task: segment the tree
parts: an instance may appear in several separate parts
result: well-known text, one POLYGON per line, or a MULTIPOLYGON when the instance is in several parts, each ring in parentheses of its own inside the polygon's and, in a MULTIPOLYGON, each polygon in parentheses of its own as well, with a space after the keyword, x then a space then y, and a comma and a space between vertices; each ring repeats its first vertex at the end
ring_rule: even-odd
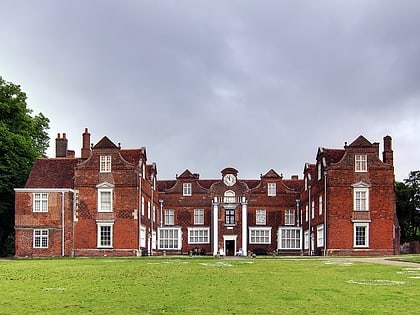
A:
POLYGON ((401 229, 401 241, 420 239, 420 171, 413 171, 409 173, 409 178, 404 180, 404 182, 396 182, 396 200, 397 214, 401 229))
POLYGON ((49 139, 47 131, 49 128, 49 120, 41 113, 31 117, 32 111, 27 108, 26 100, 27 98, 25 93, 21 91, 20 86, 6 81, 0 76, 0 256, 14 253, 14 188, 19 187, 24 187, 26 181, 36 158, 44 156, 48 147, 49 139))

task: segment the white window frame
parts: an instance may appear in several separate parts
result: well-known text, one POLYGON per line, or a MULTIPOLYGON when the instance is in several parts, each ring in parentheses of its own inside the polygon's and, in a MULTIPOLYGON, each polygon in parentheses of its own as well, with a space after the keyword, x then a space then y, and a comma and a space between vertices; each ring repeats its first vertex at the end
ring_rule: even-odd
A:
POLYGON ((48 212, 48 193, 40 192, 41 193, 36 192, 38 193, 33 193, 33 212, 48 212))
POLYGON ((268 183, 267 194, 269 196, 276 196, 276 183, 268 183))
POLYGON ((226 203, 235 203, 236 201, 236 195, 234 191, 232 190, 228 190, 224 192, 223 202, 226 203))
POLYGON ((352 184, 353 190, 353 211, 369 211, 369 191, 370 185, 363 182, 359 182, 353 185, 352 184))
POLYGON ((182 237, 181 228, 177 227, 164 227, 162 228, 158 228, 158 249, 163 250, 180 250, 182 245, 182 237), (163 235, 163 234, 167 234, 168 235, 163 235))
POLYGON ((309 249, 309 247, 310 235, 309 230, 305 230, 307 231, 304 231, 304 249, 309 249))
POLYGON ((45 249, 48 248, 49 240, 49 233, 48 229, 34 229, 33 232, 33 248, 41 249, 45 249))
POLYGON ((110 155, 106 155, 108 156, 100 156, 100 172, 103 173, 110 173, 112 169, 112 159, 110 155))
POLYGON ((302 231, 300 227, 280 227, 278 233, 278 249, 285 250, 292 250, 301 249, 302 235, 302 231))
POLYGON ((194 225, 204 225, 204 209, 194 209, 194 225))
POLYGON ((210 228, 198 227, 191 227, 189 228, 188 229, 188 244, 209 244, 210 242, 210 228))
POLYGON ((167 225, 174 225, 175 221, 175 213, 173 209, 168 209, 164 210, 164 224, 167 225))
POLYGON ((308 222, 309 220, 309 206, 307 203, 305 206, 305 222, 308 222))
POLYGON ((256 225, 266 225, 266 210, 264 209, 256 209, 256 225))
POLYGON ((321 224, 317 226, 317 247, 323 247, 324 245, 324 226, 325 225, 321 224))
POLYGON ((295 210, 293 209, 288 209, 284 211, 285 219, 285 225, 295 225, 295 210))
POLYGON ((311 219, 314 219, 315 215, 315 202, 313 199, 311 202, 311 219))
POLYGON ((319 182, 322 178, 322 165, 320 160, 317 165, 317 174, 318 180, 319 182))
POLYGON ((354 248, 368 248, 369 246, 369 222, 357 222, 353 223, 353 243, 354 248), (364 230, 364 237, 363 244, 357 244, 359 240, 358 229, 359 228, 363 228, 364 230))
POLYGON ((321 194, 318 199, 318 214, 321 215, 322 215, 323 211, 323 198, 321 194))
POLYGON ((113 212, 113 191, 114 185, 106 182, 105 182, 96 186, 97 190, 97 208, 98 212, 113 212), (106 193, 110 195, 110 200, 109 207, 104 207, 105 204, 103 202, 103 197, 102 193, 106 193))
POLYGON ((249 243, 252 244, 271 244, 271 227, 250 227, 249 230, 249 243))
POLYGON ((114 221, 112 220, 110 221, 97 221, 97 248, 113 248, 113 229, 114 221), (102 228, 109 228, 109 240, 104 238, 103 237, 102 228))
POLYGON ((355 157, 355 172, 366 172, 368 171, 367 160, 367 155, 365 154, 356 154, 355 157))
POLYGON ((192 184, 190 183, 183 183, 183 196, 191 196, 192 194, 192 184))
POLYGON ((146 227, 142 226, 140 228, 140 247, 146 247, 146 227))

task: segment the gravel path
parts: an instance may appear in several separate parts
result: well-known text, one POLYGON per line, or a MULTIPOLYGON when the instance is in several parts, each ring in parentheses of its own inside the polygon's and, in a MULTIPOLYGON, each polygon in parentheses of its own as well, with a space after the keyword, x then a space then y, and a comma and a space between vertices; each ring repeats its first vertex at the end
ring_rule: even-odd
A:
POLYGON ((420 264, 418 263, 401 261, 391 260, 389 259, 393 259, 399 256, 388 256, 384 257, 380 256, 382 257, 354 257, 342 258, 338 258, 336 259, 345 261, 354 262, 361 262, 372 263, 390 265, 406 267, 415 267, 420 268, 420 264))

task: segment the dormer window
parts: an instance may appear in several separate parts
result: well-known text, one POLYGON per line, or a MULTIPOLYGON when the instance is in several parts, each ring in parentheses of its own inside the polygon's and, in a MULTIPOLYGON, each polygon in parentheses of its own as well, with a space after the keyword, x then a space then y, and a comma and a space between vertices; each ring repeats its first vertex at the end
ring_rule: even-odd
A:
POLYGON ((355 155, 355 172, 367 172, 367 155, 355 155))
POLYGON ((100 172, 106 173, 107 172, 111 172, 111 156, 100 156, 100 172))
POLYGON ((183 186, 183 196, 191 196, 192 194, 192 187, 191 183, 184 183, 183 186))
POLYGON ((268 183, 268 196, 276 196, 276 183, 268 183))

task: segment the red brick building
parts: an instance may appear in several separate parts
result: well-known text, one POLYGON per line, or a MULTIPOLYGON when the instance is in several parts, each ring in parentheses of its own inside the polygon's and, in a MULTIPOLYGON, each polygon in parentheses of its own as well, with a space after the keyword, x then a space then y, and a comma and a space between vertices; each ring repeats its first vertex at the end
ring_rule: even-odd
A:
POLYGON ((147 162, 146 149, 122 149, 105 136, 95 145, 90 146, 90 135, 86 129, 82 136, 81 158, 76 158, 74 152, 67 149, 68 141, 64 133, 56 138, 56 157, 36 160, 25 187, 16 189, 16 256, 77 256, 181 254, 244 255, 251 252, 259 254, 358 255, 399 254, 398 222, 396 218, 392 142, 390 137, 384 137, 383 159, 379 159, 379 144, 370 142, 361 136, 342 150, 319 148, 315 164, 305 164, 303 180, 295 176, 287 180, 272 169, 257 179, 241 179, 237 170, 230 167, 223 169, 219 179, 200 179, 199 175, 186 170, 173 180, 157 180, 157 166, 147 162))

